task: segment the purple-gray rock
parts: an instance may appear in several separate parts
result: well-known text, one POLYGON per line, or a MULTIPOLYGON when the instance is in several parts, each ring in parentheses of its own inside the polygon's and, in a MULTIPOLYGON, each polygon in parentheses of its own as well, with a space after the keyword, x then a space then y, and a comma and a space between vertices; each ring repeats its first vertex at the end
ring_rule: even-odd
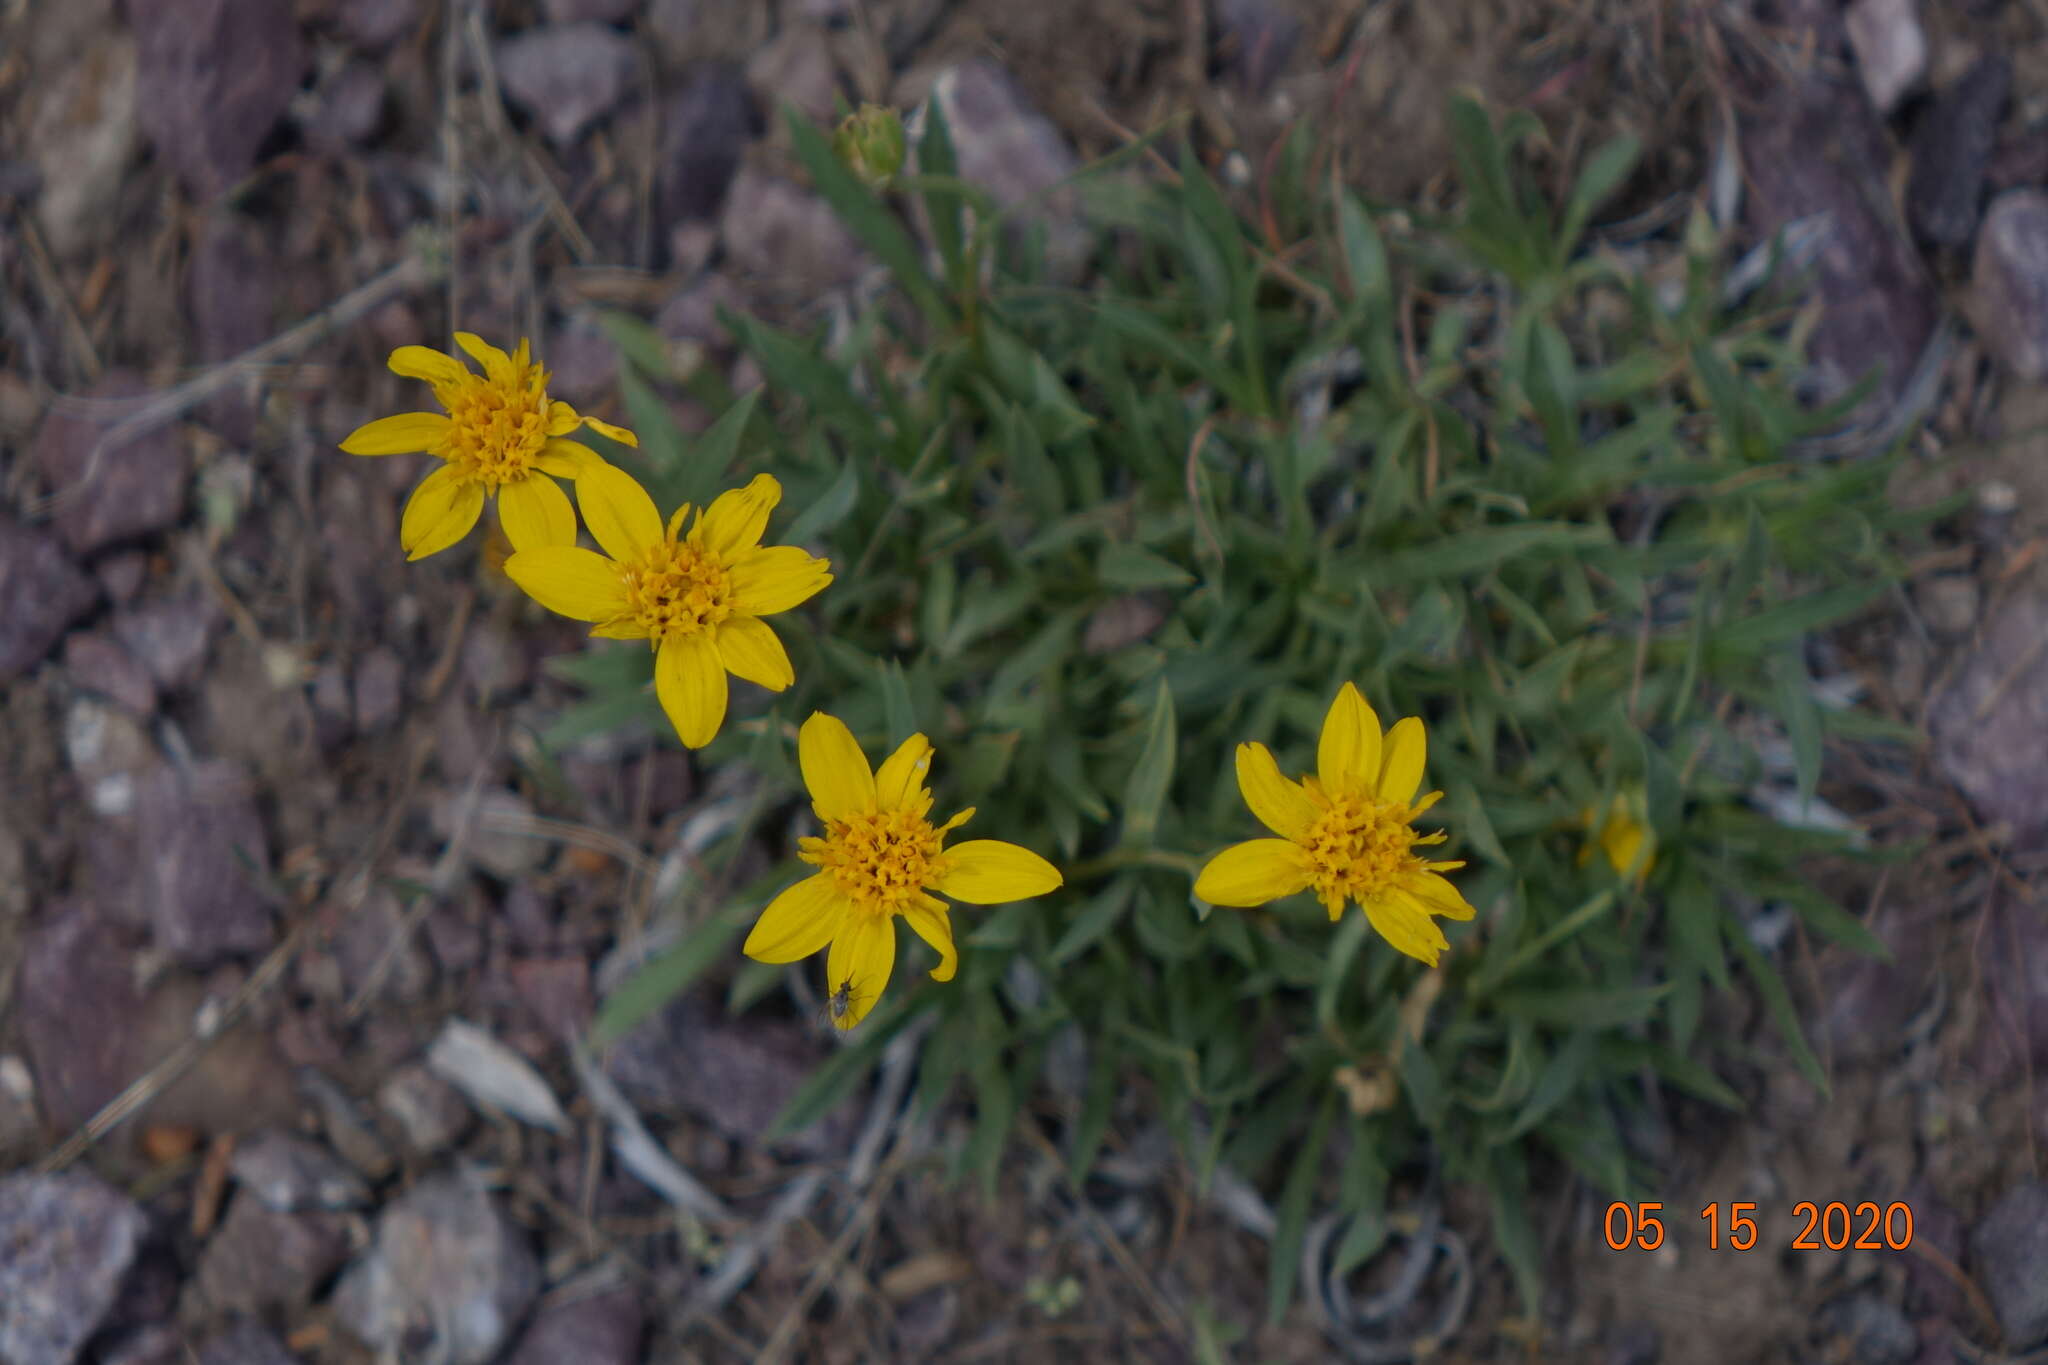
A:
POLYGON ((25 934, 18 978, 16 1016, 44 1118, 54 1127, 67 1132, 86 1121, 130 1082, 130 1040, 143 1014, 143 997, 136 983, 134 952, 119 927, 82 902, 70 901, 46 906, 40 923, 25 934))
POLYGON ((154 713, 156 702, 155 684, 148 671, 124 646, 100 632, 77 632, 67 638, 64 651, 64 668, 72 683, 79 688, 106 697, 140 719, 154 713))
POLYGON ((138 781, 140 848, 145 851, 143 875, 144 899, 158 948, 188 966, 205 967, 231 955, 261 953, 273 943, 272 908, 259 880, 268 871, 268 844, 248 780, 230 763, 210 761, 194 765, 188 772, 166 763, 138 781))
POLYGON ((378 1106, 392 1119, 406 1143, 419 1155, 433 1155, 453 1145, 469 1129, 475 1113, 458 1092, 420 1063, 409 1063, 394 1070, 378 1090, 378 1106))
POLYGON ((1225 71, 1253 98, 1265 95, 1293 55, 1305 33, 1301 19, 1275 0, 1222 0, 1216 7, 1215 38, 1225 71))
MULTIPOLYGON (((622 1038, 608 1056, 607 1072, 625 1095, 644 1108, 662 1114, 692 1113, 732 1139, 756 1145, 816 1065, 816 1047, 799 1025, 777 1022, 731 1024, 686 995, 648 1018, 622 1038)), ((787 1140, 799 1151, 823 1151, 850 1139, 853 1115, 849 1104, 787 1140)))
POLYGON ((132 601, 148 574, 148 557, 140 550, 130 550, 109 555, 96 561, 94 572, 108 598, 116 605, 122 605, 132 601))
POLYGON ((1879 114, 1889 114, 1902 98, 1925 74, 1928 52, 1926 38, 1919 19, 1918 0, 1851 0, 1844 14, 1843 22, 1865 91, 1879 114))
POLYGON ((541 1308, 503 1365, 554 1365, 572 1361, 579 1365, 632 1365, 639 1360, 639 1343, 645 1316, 638 1294, 629 1286, 623 1285, 541 1308))
POLYGON ((244 1192, 274 1211, 339 1210, 360 1207, 369 1201, 369 1189, 359 1175, 323 1146, 294 1134, 269 1129, 239 1143, 232 1156, 229 1169, 244 1192))
POLYGON ((256 1319, 242 1317, 213 1338, 197 1354, 197 1365, 299 1365, 299 1361, 269 1329, 256 1319))
POLYGON ((1906 386, 1935 328, 1938 311, 1933 283, 1894 206, 1886 178, 1892 155, 1886 132, 1861 90, 1812 74, 1771 77, 1771 83, 1748 93, 1739 125, 1749 227, 1758 238, 1770 238, 1794 222, 1824 214, 1828 230, 1815 265, 1815 287, 1823 312, 1808 349, 1815 380, 1824 397, 1838 396, 1874 369, 1879 375, 1869 405, 1888 406, 1906 386))
POLYGON ((0 1360, 12 1365, 68 1365, 114 1304, 120 1283, 146 1230, 146 1219, 133 1203, 92 1174, 75 1171, 48 1175, 25 1173, 0 1178, 0 1271, 0 1360))
POLYGON ((182 1332, 171 1322, 159 1322, 144 1327, 122 1338, 101 1356, 102 1365, 189 1365, 190 1358, 182 1332))
POLYGON ((260 1313, 269 1309, 296 1310, 309 1302, 317 1286, 341 1264, 349 1252, 347 1229, 340 1215, 317 1210, 294 1213, 278 1212, 244 1193, 232 1200, 226 1217, 205 1245, 190 1291, 206 1311, 260 1313))
POLYGON ((2011 64, 2005 56, 1995 53, 1982 57, 1937 97, 1916 127, 1910 145, 1912 166, 1906 192, 1909 221, 1923 239, 1939 246, 1962 247, 1976 231, 1986 172, 1997 140, 1999 118, 2011 91, 2011 64))
POLYGON ((173 691, 197 680, 214 633, 225 615, 216 599, 198 587, 119 610, 113 615, 113 635, 143 664, 160 687, 173 691))
POLYGON ((357 61, 347 64, 322 83, 301 122, 308 144, 331 155, 342 156, 371 141, 382 124, 386 90, 385 76, 369 63, 357 61))
POLYGON ((589 963, 581 956, 512 959, 505 967, 505 981, 514 999, 553 1037, 560 1039, 580 1038, 590 1019, 592 1007, 589 963))
POLYGON ((208 361, 226 360, 259 343, 272 333, 279 284, 273 256, 257 224, 238 214, 223 211, 211 217, 200 231, 188 272, 188 309, 201 358, 208 361))
POLYGON ((746 62, 747 81, 763 107, 774 111, 790 104, 815 123, 831 121, 843 97, 829 33, 815 24, 788 24, 769 42, 756 49, 746 62))
POLYGON ((0 517, 0 683, 12 679, 41 661, 71 623, 91 607, 98 595, 92 580, 75 568, 51 536, 0 517))
POLYGON ((2007 822, 2022 841, 2048 832, 2048 653, 2038 647, 2048 632, 2048 590, 2037 585, 2011 595, 1988 620, 1948 686, 1930 705, 1928 719, 1938 766, 1963 790, 1987 821, 2007 822))
POLYGON ((664 221, 710 220, 718 216, 746 148, 760 130, 760 119, 743 76, 737 68, 724 63, 704 63, 686 72, 662 106, 661 163, 657 178, 657 205, 664 221))
POLYGON ((744 296, 723 273, 710 273, 701 277, 665 304, 656 316, 655 325, 669 339, 693 341, 708 347, 727 349, 733 344, 731 333, 719 319, 720 311, 745 312, 744 296))
POLYGON ((112 408, 111 415, 86 409, 53 408, 37 434, 34 448, 38 465, 57 502, 52 520, 73 553, 86 554, 114 543, 155 532, 175 523, 183 515, 188 468, 185 448, 168 426, 157 426, 103 447, 96 467, 91 460, 95 443, 135 406, 112 401, 140 397, 148 389, 133 372, 112 371, 85 395, 112 408))
POLYGON ((355 666, 353 686, 355 727, 361 733, 372 734, 382 730, 398 718, 403 697, 403 664, 390 648, 380 645, 367 652, 355 666))
POLYGON ((497 56, 499 74, 508 97, 528 113, 557 147, 571 146, 589 125, 613 110, 636 73, 637 63, 631 41, 614 29, 597 23, 573 23, 536 28, 499 42, 497 56))
POLYGON ((1919 1352, 1919 1336, 1900 1309, 1875 1290, 1864 1290, 1829 1303, 1822 1309, 1821 1318, 1829 1331, 1846 1340, 1858 1365, 1907 1365, 1919 1352))
POLYGON ((409 1358, 432 1358, 454 1365, 484 1365, 503 1349, 538 1294, 540 1270, 524 1235, 509 1223, 474 1176, 460 1174, 427 1178, 387 1207, 379 1218, 373 1248, 346 1272, 332 1299, 338 1321, 375 1349, 397 1351, 403 1346, 409 1358))
POLYGON ((746 166, 732 182, 721 213, 721 235, 728 258, 767 292, 792 298, 813 297, 852 282, 869 258, 822 197, 785 179, 746 166))
POLYGON ((559 24, 586 22, 610 24, 624 22, 629 19, 638 5, 640 0, 542 0, 541 8, 548 21, 559 24))
POLYGON ((396 1163, 387 1143, 363 1115, 352 1098, 325 1074, 313 1067, 301 1066, 296 1073, 297 1090, 319 1113, 328 1142, 342 1157, 371 1180, 379 1180, 390 1173, 396 1163))
POLYGON ((1997 196, 1986 213, 1976 244, 1971 285, 1973 320, 1988 349, 2004 370, 2021 380, 2036 381, 2048 377, 2048 193, 2037 189, 2015 189, 1997 196))
POLYGON ((1974 1274, 1995 1308, 2008 1347, 2022 1351, 2048 1339, 2048 1185, 2030 1180, 2009 1190, 1978 1223, 1970 1235, 1974 1274))
POLYGON ((386 47, 417 28, 420 20, 421 0, 346 0, 337 10, 336 21, 340 31, 360 49, 372 51, 386 47))
POLYGON ((944 110, 961 178, 982 187, 999 206, 1010 208, 1031 204, 1013 219, 1007 237, 1014 244, 1023 242, 1034 225, 1044 233, 1047 264, 1055 278, 1072 278, 1084 264, 1092 244, 1091 232, 1079 218, 1080 201, 1073 188, 1052 189, 1079 168, 1078 156, 1055 126, 1038 110, 1003 68, 987 58, 974 58, 938 74, 931 91, 944 110))
POLYGON ((139 43, 138 92, 144 131, 165 163, 175 170, 195 197, 210 201, 253 169, 257 152, 297 91, 305 66, 305 50, 290 7, 271 0, 129 0, 129 21, 139 43))

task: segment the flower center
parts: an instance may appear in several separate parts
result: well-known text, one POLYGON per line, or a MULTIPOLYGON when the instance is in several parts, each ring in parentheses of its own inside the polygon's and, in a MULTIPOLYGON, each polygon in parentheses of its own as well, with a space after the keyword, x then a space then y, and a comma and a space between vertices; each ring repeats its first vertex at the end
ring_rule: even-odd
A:
POLYGON ((495 383, 486 379, 473 379, 443 399, 452 417, 449 432, 435 452, 454 465, 466 482, 480 482, 491 488, 526 477, 547 441, 549 400, 541 384, 534 382, 495 383))
POLYGON ((942 881, 947 867, 940 834, 923 815, 911 808, 863 813, 845 821, 829 821, 825 837, 801 840, 799 857, 831 873, 839 890, 864 912, 882 915, 900 913, 907 904, 922 900, 924 889, 942 881))
POLYGON ((639 564, 625 569, 624 577, 629 617, 645 628, 651 639, 677 638, 723 622, 733 611, 727 568, 716 556, 684 542, 665 541, 649 549, 639 564))
POLYGON ((1410 823, 1414 813, 1405 805, 1345 795, 1320 798, 1325 809, 1313 822, 1304 841, 1313 885, 1327 906, 1341 905, 1346 899, 1362 901, 1385 893, 1403 872, 1420 863, 1410 850, 1419 838, 1410 823))

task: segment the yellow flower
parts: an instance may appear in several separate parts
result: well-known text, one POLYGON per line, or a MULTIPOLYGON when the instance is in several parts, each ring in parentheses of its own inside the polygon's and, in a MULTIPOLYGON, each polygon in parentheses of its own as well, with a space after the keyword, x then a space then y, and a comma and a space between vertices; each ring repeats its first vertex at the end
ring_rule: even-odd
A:
POLYGON ((1475 911, 1440 873, 1463 866, 1461 861, 1424 861, 1412 849, 1444 841, 1445 834, 1419 835, 1410 824, 1443 795, 1434 791, 1415 801, 1425 762, 1426 737, 1419 718, 1404 718, 1383 736, 1376 715, 1356 687, 1347 681, 1328 710, 1318 743, 1318 774, 1294 783, 1282 776, 1271 753, 1260 743, 1241 744, 1236 751, 1237 780, 1250 810, 1281 838, 1250 840, 1222 851, 1205 866, 1195 885, 1195 895, 1216 905, 1249 907, 1313 887, 1334 921, 1350 900, 1360 903, 1372 927, 1396 949, 1433 966, 1448 943, 1432 916, 1469 920, 1475 911))
POLYGON ((518 549, 505 563, 505 573, 539 603, 565 616, 595 623, 592 636, 652 641, 657 695, 685 747, 698 748, 712 742, 727 709, 727 672, 779 692, 795 680, 785 648, 762 617, 794 608, 833 581, 828 562, 795 547, 759 545, 767 521, 782 492, 774 477, 758 474, 746 488, 726 491, 702 511, 685 538, 678 535, 691 506, 683 504, 664 526, 653 500, 627 472, 600 462, 585 467, 576 483, 585 523, 604 554, 565 543, 518 549))
POLYGON ((1629 785, 1617 792, 1604 821, 1599 820, 1596 809, 1589 807, 1582 812, 1581 821, 1594 835, 1593 840, 1581 848, 1577 862, 1582 866, 1590 862, 1596 847, 1602 852, 1616 873, 1640 887, 1655 864, 1656 839, 1648 821, 1646 791, 1639 785, 1629 785))
POLYGON ((832 716, 813 712, 799 732, 799 765, 825 835, 800 841, 800 858, 822 870, 782 892, 764 910, 742 948, 748 956, 767 963, 793 962, 828 947, 827 974, 834 1023, 843 1030, 857 1024, 883 992, 893 969, 897 941, 892 918, 899 915, 941 955, 933 980, 950 980, 958 964, 947 907, 931 890, 970 904, 1001 904, 1046 894, 1062 885, 1062 875, 1040 855, 1001 840, 973 840, 945 850, 944 836, 974 815, 969 807, 937 827, 928 820, 933 794, 923 785, 933 748, 924 734, 912 735, 874 772, 847 726, 832 716))
POLYGON ((411 561, 441 551, 461 540, 476 523, 487 495, 497 494, 500 519, 514 548, 575 542, 577 525, 571 503, 550 476, 572 479, 602 462, 595 450, 565 437, 585 425, 631 447, 638 439, 628 430, 577 413, 568 403, 547 399, 547 370, 531 362, 525 338, 512 357, 471 333, 457 332, 456 342, 485 369, 481 378, 448 354, 415 344, 395 349, 388 362, 393 373, 429 382, 447 415, 417 411, 383 418, 360 427, 340 444, 345 452, 369 456, 429 452, 445 462, 414 490, 401 516, 401 544, 411 561))

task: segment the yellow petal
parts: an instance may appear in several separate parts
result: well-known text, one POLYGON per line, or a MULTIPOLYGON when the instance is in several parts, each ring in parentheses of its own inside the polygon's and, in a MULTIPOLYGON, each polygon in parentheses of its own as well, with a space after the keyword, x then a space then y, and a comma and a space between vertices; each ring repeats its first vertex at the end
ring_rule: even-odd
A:
POLYGON ((1285 839, 1258 839, 1234 845, 1212 858, 1197 878, 1194 895, 1215 905, 1242 907, 1255 906, 1296 893, 1308 885, 1309 877, 1303 852, 1297 844, 1285 839))
POLYGON ((1318 813, 1316 806, 1302 787, 1282 775, 1273 756, 1262 743, 1241 743, 1236 750, 1236 775, 1245 801, 1256 817, 1276 834, 1295 842, 1303 841, 1318 813))
POLYGON ((838 718, 816 711, 805 722, 799 732, 799 766, 818 817, 824 821, 844 820, 876 809, 876 785, 869 764, 849 729, 838 718))
POLYGON ((866 1015, 885 990, 892 973, 896 947, 896 935, 892 917, 848 913, 832 942, 827 961, 827 983, 830 993, 845 992, 847 1007, 834 1021, 841 1030, 853 1027, 866 1015))
POLYGON ((732 563, 728 581, 736 609, 758 617, 786 611, 804 602, 833 581, 828 560, 814 557, 799 547, 781 546, 757 549, 732 563))
POLYGON ((947 911, 912 902, 902 911, 903 917, 914 931, 940 954, 941 962, 930 972, 931 980, 942 982, 952 979, 957 969, 957 953, 947 911))
POLYGON ((1452 883, 1433 872, 1425 872, 1399 888, 1406 895, 1413 898, 1419 908, 1427 913, 1461 921, 1472 919, 1476 912, 1452 883))
POLYGON ((1405 804, 1412 799, 1421 782, 1426 756, 1426 739, 1422 722, 1418 717, 1407 717, 1398 722, 1387 734, 1383 766, 1379 775, 1377 794, 1380 800, 1405 804))
POLYGON ((575 480, 592 467, 606 464, 597 452, 579 442, 553 437, 545 443, 535 461, 535 467, 552 476, 575 480))
POLYGON ((580 415, 579 419, 582 424, 587 426, 614 441, 632 448, 637 448, 638 444, 637 436, 630 430, 587 415, 580 415))
POLYGON ((925 734, 917 733, 905 740, 878 769, 876 775, 876 797, 879 810, 894 810, 914 799, 922 787, 930 766, 932 747, 925 734))
POLYGON ((600 547, 614 559, 629 564, 637 563, 648 549, 662 542, 662 522, 650 494, 625 470, 602 462, 587 467, 576 480, 577 499, 585 522, 600 547))
POLYGON ((795 681, 794 671, 784 647, 772 629, 758 619, 748 616, 732 616, 717 628, 715 638, 720 658, 732 674, 773 691, 783 691, 795 681))
POLYGON ((830 873, 819 873, 796 883, 776 896, 760 915, 743 945, 743 954, 765 963, 778 964, 799 960, 825 948, 837 934, 849 904, 830 873))
POLYGON ((438 386, 457 385, 472 378, 471 372, 457 360, 443 352, 419 345, 406 345, 393 350, 388 362, 391 371, 401 376, 425 381, 438 386))
POLYGON ((650 632, 645 625, 636 620, 623 618, 601 623, 595 626, 590 633, 593 638, 624 639, 651 639, 650 632))
POLYGON ((1327 713, 1318 741, 1318 775, 1323 788, 1330 794, 1370 794, 1380 774, 1382 733, 1376 714, 1353 683, 1347 681, 1340 689, 1327 713))
POLYGON ((1364 910, 1371 925, 1393 948, 1433 967, 1449 942, 1428 915, 1390 901, 1376 899, 1365 903, 1364 910))
POLYGON ((691 532, 691 539, 728 563, 758 546, 771 512, 780 499, 780 484, 770 475, 758 474, 746 487, 722 493, 712 502, 691 532))
POLYGON ((452 467, 444 465, 425 478, 410 497, 402 515, 400 531, 401 545, 410 560, 417 560, 447 548, 462 539, 477 522, 486 499, 481 485, 463 482, 452 467))
POLYGON ((565 436, 581 425, 582 419, 572 406, 565 401, 557 400, 549 404, 548 415, 547 435, 551 437, 565 436))
POLYGON ((503 571, 531 597, 549 610, 574 619, 593 622, 608 622, 628 608, 619 566, 592 551, 567 544, 519 550, 506 559, 503 571))
POLYGON ((553 546, 573 546, 577 537, 576 516, 567 496, 553 479, 543 474, 534 474, 501 487, 497 501, 499 516, 507 537, 515 550, 553 546))
POLYGON ((655 675, 657 696, 686 748, 702 748, 714 739, 725 717, 728 695, 727 674, 709 632, 701 631, 662 641, 657 653, 655 675))
POLYGON ((949 869, 936 888, 942 894, 973 904, 1000 904, 1043 895, 1059 887, 1064 880, 1056 868, 1039 854, 1003 840, 972 840, 945 851, 949 869))
POLYGON ((495 383, 504 383, 513 379, 513 368, 511 358, 502 350, 485 342, 476 334, 465 332, 456 332, 455 338, 459 346, 483 367, 487 376, 495 383))
POLYGON ((449 431, 450 419, 442 414, 415 412, 400 414, 376 420, 359 427, 340 443, 340 449, 347 453, 362 455, 383 455, 429 451, 449 431))

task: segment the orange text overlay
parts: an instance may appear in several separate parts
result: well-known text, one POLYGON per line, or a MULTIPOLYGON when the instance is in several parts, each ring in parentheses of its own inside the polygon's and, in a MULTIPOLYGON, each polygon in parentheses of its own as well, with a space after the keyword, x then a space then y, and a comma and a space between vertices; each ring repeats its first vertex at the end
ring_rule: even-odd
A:
MULTIPOLYGON (((1869 1200, 1857 1203, 1800 1201, 1792 1206, 1782 1231, 1791 1237, 1769 1242, 1796 1250, 1906 1250, 1912 1243, 1915 1217, 1909 1204, 1895 1201, 1883 1206, 1869 1200)), ((1665 1245, 1667 1216, 1662 1202, 1616 1202, 1606 1208, 1603 1231, 1609 1249, 1655 1251, 1665 1245)), ((1751 1202, 1709 1203, 1697 1211, 1698 1228, 1708 1250, 1751 1251, 1767 1242, 1758 1222, 1758 1204, 1751 1202)))

